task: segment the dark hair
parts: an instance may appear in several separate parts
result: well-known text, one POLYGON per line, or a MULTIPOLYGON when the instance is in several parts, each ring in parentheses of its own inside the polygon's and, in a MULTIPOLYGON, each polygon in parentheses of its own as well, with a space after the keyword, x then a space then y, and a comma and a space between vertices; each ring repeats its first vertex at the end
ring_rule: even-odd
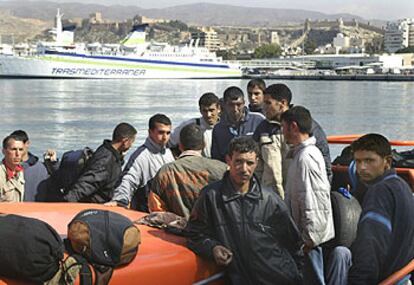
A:
POLYGON ((234 152, 245 153, 251 152, 255 152, 257 156, 257 158, 260 154, 260 150, 259 145, 255 142, 253 138, 244 136, 242 137, 237 137, 232 139, 229 145, 228 155, 231 157, 234 152))
POLYGON ((171 121, 166 115, 162 114, 154 114, 149 120, 149 129, 151 129, 151 130, 155 128, 155 124, 158 123, 166 125, 171 125, 171 121))
POLYGON ((385 157, 391 155, 391 146, 388 140, 383 136, 379 134, 374 133, 370 133, 363 136, 354 141, 351 145, 351 146, 353 153, 354 153, 361 150, 368 151, 372 151, 384 158, 385 157))
POLYGON ((127 123, 123 122, 123 123, 118 124, 115 128, 112 135, 112 141, 114 142, 118 142, 122 141, 122 139, 126 138, 130 139, 134 137, 137 133, 137 130, 131 125, 127 123))
POLYGON ((219 99, 214 93, 210 92, 206 93, 204 93, 200 98, 198 103, 200 108, 203 106, 207 107, 213 104, 217 104, 215 105, 219 106, 219 99))
POLYGON ((295 106, 281 114, 281 120, 286 122, 290 124, 293 122, 296 122, 298 126, 300 132, 303 133, 309 134, 311 133, 312 123, 312 118, 310 112, 305 107, 299 106, 295 106))
POLYGON ((202 130, 201 127, 194 123, 193 123, 183 127, 180 132, 180 143, 181 143, 184 150, 200 150, 204 148, 204 135, 202 130))
POLYGON ((286 100, 289 105, 292 99, 292 93, 288 86, 284 84, 272 84, 265 89, 264 93, 265 95, 269 95, 274 99, 278 101, 286 100))
POLYGON ((257 87, 264 92, 266 88, 266 85, 264 80, 260 78, 257 78, 250 80, 247 85, 247 89, 257 87))
POLYGON ((224 90, 223 96, 224 102, 232 101, 237 100, 240 98, 244 100, 244 94, 242 90, 238 87, 234 86, 231 86, 224 90))
POLYGON ((3 149, 7 149, 9 141, 13 139, 13 140, 18 141, 20 141, 24 143, 24 141, 21 136, 16 135, 12 134, 8 136, 3 139, 2 145, 3 149))
POLYGON ((19 141, 23 141, 25 144, 28 140, 29 142, 29 138, 28 135, 25 131, 21 130, 17 130, 13 131, 10 135, 16 136, 21 138, 20 139, 19 141))

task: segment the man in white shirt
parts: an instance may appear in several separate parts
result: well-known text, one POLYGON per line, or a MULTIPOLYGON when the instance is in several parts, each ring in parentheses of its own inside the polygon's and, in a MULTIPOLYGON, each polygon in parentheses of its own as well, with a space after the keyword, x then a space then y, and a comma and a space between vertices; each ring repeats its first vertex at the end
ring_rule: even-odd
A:
POLYGON ((221 111, 218 97, 213 93, 209 92, 202 95, 199 100, 199 110, 201 114, 201 117, 195 118, 190 119, 183 122, 178 126, 174 130, 171 135, 169 145, 171 149, 177 148, 179 144, 180 130, 185 126, 194 123, 200 126, 204 134, 205 146, 202 152, 202 156, 210 158, 211 156, 211 152, 212 132, 214 127, 219 120, 221 111))

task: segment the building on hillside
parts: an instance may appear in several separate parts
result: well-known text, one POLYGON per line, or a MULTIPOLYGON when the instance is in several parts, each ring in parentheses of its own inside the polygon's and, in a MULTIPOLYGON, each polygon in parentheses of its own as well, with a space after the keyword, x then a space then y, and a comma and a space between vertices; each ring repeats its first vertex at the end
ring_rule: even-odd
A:
POLYGON ((275 44, 280 45, 280 40, 279 35, 277 31, 272 31, 271 34, 271 44, 275 44))
POLYGON ((410 44, 414 44, 414 37, 410 39, 410 36, 414 36, 414 19, 408 19, 399 20, 396 22, 389 22, 386 27, 384 37, 384 50, 388 52, 395 52, 399 50, 410 46, 410 44))
POLYGON ((219 49, 220 45, 220 41, 218 37, 217 32, 213 30, 215 29, 203 27, 200 32, 195 32, 191 33, 191 39, 198 43, 201 46, 205 47, 210 51, 216 51, 219 49))
POLYGON ((333 40, 333 46, 337 48, 344 49, 346 49, 350 47, 350 37, 343 35, 345 34, 339 33, 338 33, 336 37, 333 40))
MULTIPOLYGON (((336 37, 333 39, 333 43, 332 47, 335 49, 334 53, 338 54, 338 53, 342 52, 349 53, 363 53, 365 50, 365 46, 364 48, 365 41, 361 38, 345 36, 344 34, 340 33, 338 33, 336 37)), ((324 52, 327 53, 329 52, 324 52)))

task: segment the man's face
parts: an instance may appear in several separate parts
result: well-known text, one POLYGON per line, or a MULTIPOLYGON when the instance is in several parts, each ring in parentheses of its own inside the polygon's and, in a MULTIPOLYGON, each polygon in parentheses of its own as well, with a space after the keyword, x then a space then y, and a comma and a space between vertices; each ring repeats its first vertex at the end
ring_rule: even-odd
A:
POLYGON ((171 125, 167 125, 160 123, 155 123, 155 127, 154 128, 149 130, 149 137, 157 144, 161 146, 166 146, 169 140, 171 132, 171 125))
POLYGON ((220 108, 217 103, 216 105, 215 103, 208 106, 201 106, 200 108, 200 112, 203 118, 208 124, 212 126, 216 124, 218 121, 219 120, 220 108))
POLYGON ((264 97, 263 92, 259 87, 255 86, 247 89, 249 103, 254 107, 261 107, 263 104, 264 97))
POLYGON ((226 161, 229 166, 229 170, 230 176, 232 180, 236 185, 240 186, 244 185, 250 181, 257 166, 257 156, 255 152, 241 153, 237 152, 233 152, 232 156, 226 155, 226 161))
POLYGON ((284 106, 282 102, 277 100, 273 98, 269 95, 265 94, 264 97, 263 107, 265 115, 268 120, 273 120, 280 121, 281 116, 284 111, 284 106))
POLYGON ((354 157, 356 164, 356 169, 358 174, 360 178, 363 182, 368 183, 374 180, 378 177, 384 174, 385 170, 390 169, 391 165, 391 157, 389 156, 384 158, 379 155, 373 151, 359 150, 354 152, 354 157))
POLYGON ((238 122, 242 119, 244 115, 244 111, 245 103, 243 98, 239 98, 236 100, 229 100, 225 102, 225 104, 226 112, 230 120, 234 122, 238 122))
POLYGON ((120 147, 120 152, 124 154, 130 149, 135 141, 136 137, 135 135, 133 138, 127 138, 123 139, 121 149, 120 147))
POLYGON ((22 156, 24 156, 28 155, 28 154, 30 143, 29 139, 28 142, 27 140, 25 144, 24 142, 24 147, 22 156))
POLYGON ((292 125, 285 121, 282 121, 282 131, 285 139, 288 144, 293 144, 294 132, 292 126, 292 125))
POLYGON ((5 150, 3 147, 3 150, 4 158, 7 164, 11 166, 16 166, 20 164, 24 151, 24 143, 21 141, 17 141, 13 139, 9 139, 7 147, 5 150))

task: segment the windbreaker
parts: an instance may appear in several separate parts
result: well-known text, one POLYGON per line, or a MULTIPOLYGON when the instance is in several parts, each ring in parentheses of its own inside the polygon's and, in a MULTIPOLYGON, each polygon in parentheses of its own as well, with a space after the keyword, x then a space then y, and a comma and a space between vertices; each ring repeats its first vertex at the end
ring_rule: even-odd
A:
POLYGON ((147 137, 146 141, 132 154, 124 170, 123 169, 122 179, 119 185, 115 190, 114 195, 112 200, 124 206, 128 206, 132 201, 133 196, 136 192, 136 200, 131 206, 131 208, 146 212, 148 212, 148 207, 147 202, 151 181, 161 167, 165 164, 174 161, 174 157, 170 150, 155 143, 151 138, 147 137))
POLYGON ((228 267, 228 274, 233 284, 301 284, 301 270, 303 262, 303 255, 301 249, 303 243, 296 226, 290 216, 287 207, 275 191, 270 188, 262 188, 256 178, 252 178, 249 191, 244 195, 234 190, 227 171, 222 180, 211 184, 204 188, 192 211, 186 230, 189 236, 188 247, 202 257, 213 260, 213 248, 217 245, 221 245, 231 250, 234 258, 228 267))

